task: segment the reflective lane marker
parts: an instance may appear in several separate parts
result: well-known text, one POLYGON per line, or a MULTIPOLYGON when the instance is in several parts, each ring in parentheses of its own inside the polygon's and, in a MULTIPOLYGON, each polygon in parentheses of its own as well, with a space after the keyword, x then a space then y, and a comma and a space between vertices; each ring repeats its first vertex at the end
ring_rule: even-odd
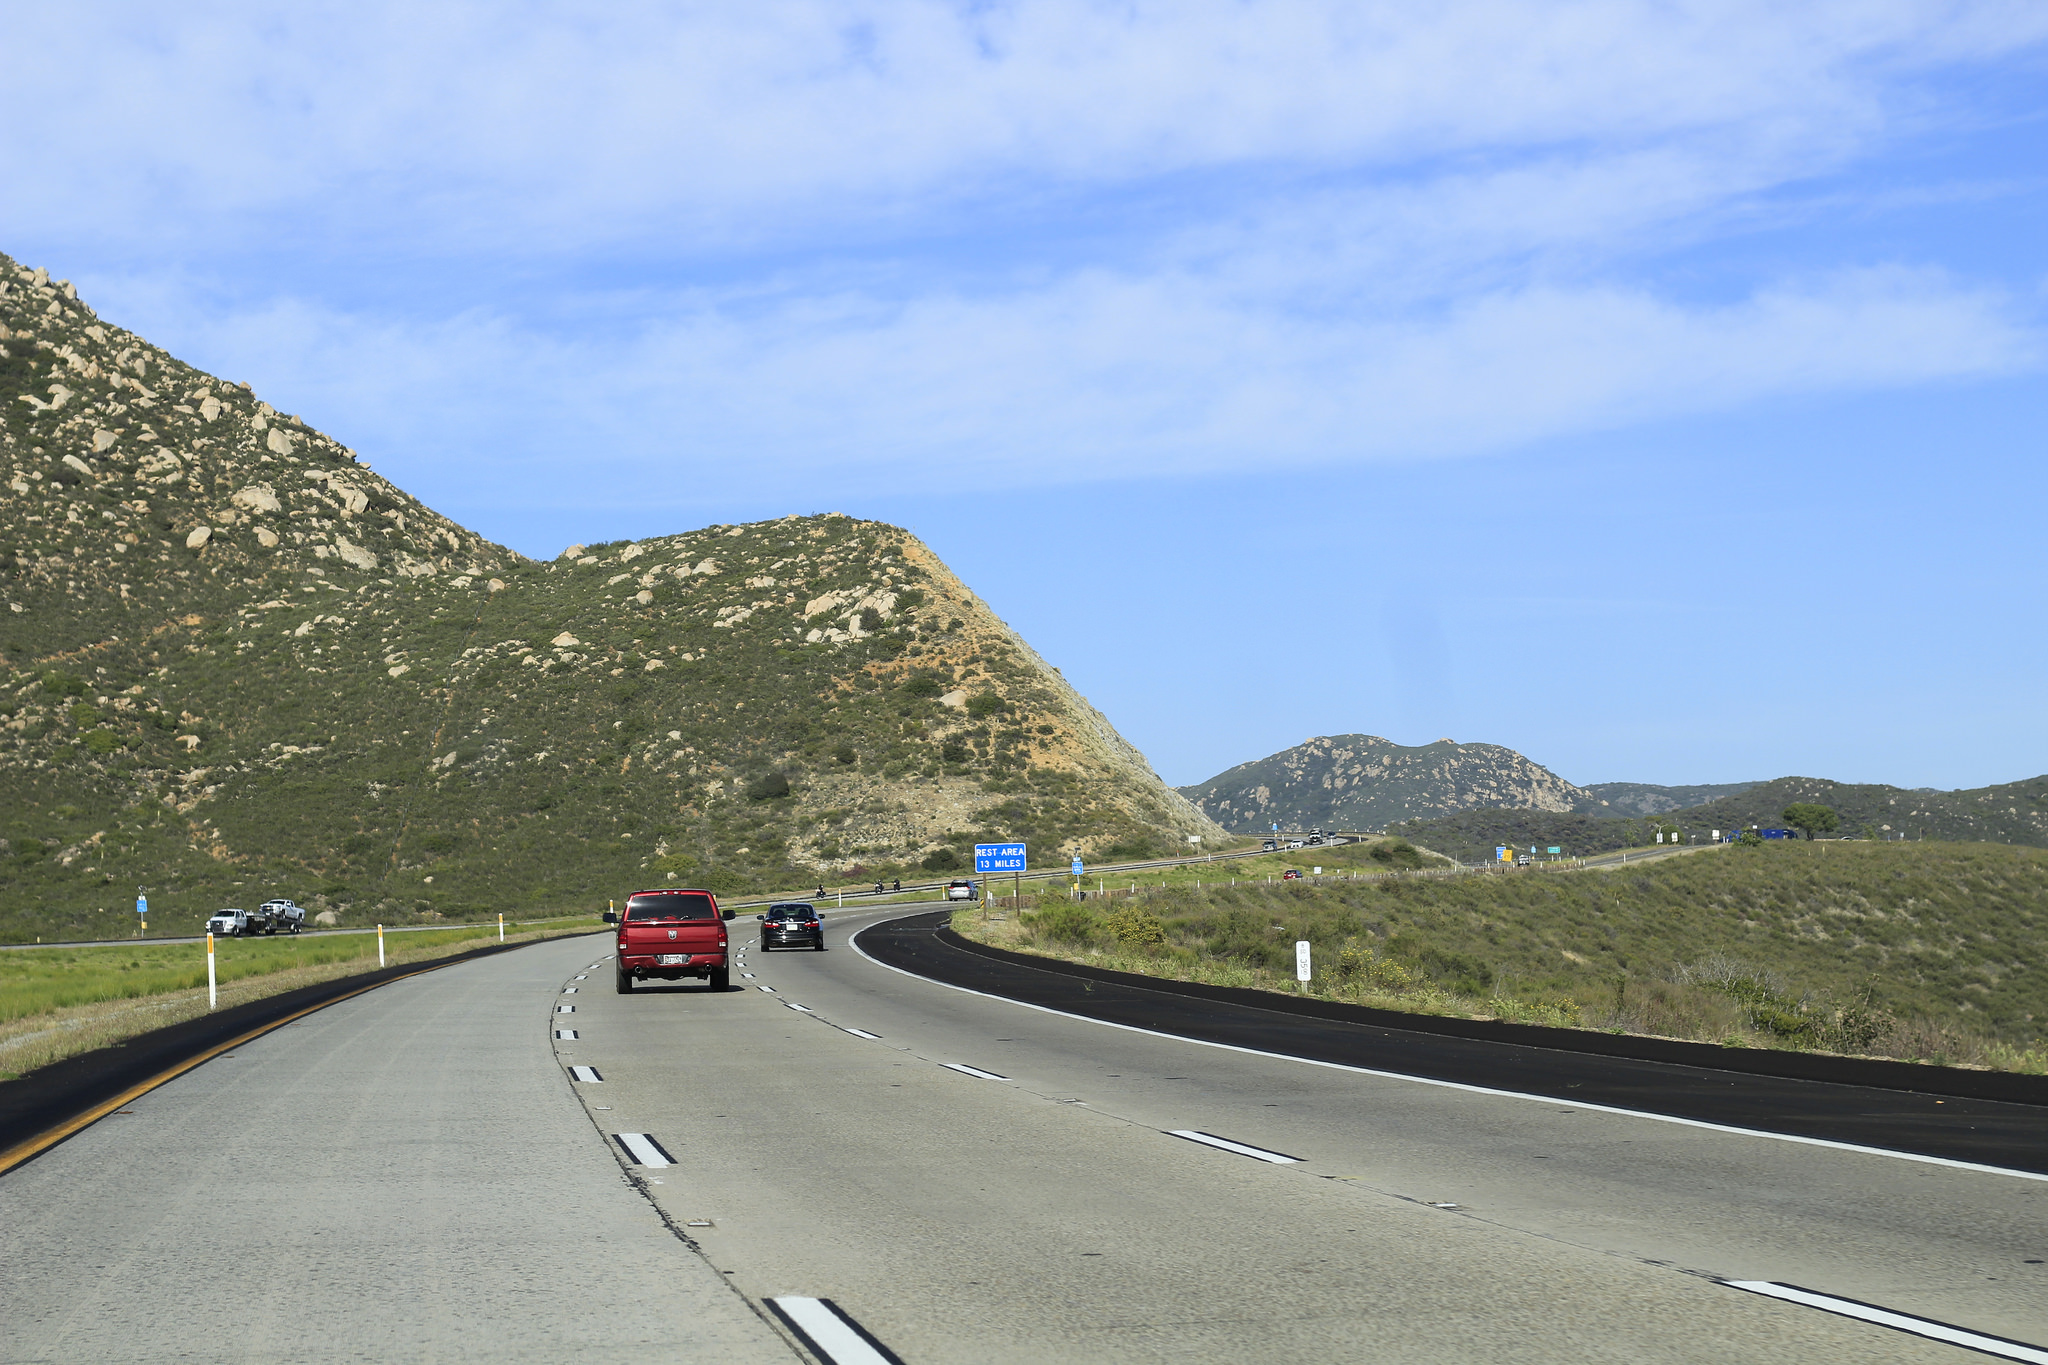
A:
POLYGON ((1781 1283, 1722 1280, 1730 1287, 1839 1314, 1918 1336, 1941 1341, 2010 1360, 2048 1365, 2048 1350, 2020 1342, 1958 1328, 1951 1325, 1781 1283))
POLYGON ((942 1067, 977 1078, 995 1080, 1008 1080, 1008 1077, 985 1071, 966 1064, 956 1063, 942 1063, 942 1067))
POLYGON ((870 1334, 831 1300, 806 1297, 782 1296, 769 1298, 766 1302, 814 1354, 833 1365, 902 1365, 901 1359, 870 1334))
POLYGON ((613 1136, 638 1166, 653 1168, 667 1167, 675 1164, 671 1157, 651 1135, 640 1133, 618 1133, 613 1136))
POLYGON ((575 1012, 575 1006, 571 1004, 565 1004, 556 1006, 556 1013, 571 1013, 575 1012))
POLYGON ((880 1036, 864 1030, 855 1028, 846 1028, 843 1030, 856 1037, 871 1040, 879 1040, 880 1036))
POLYGON ((1815 1147, 2047 1183, 2048 1174, 1884 1148, 1698 1120, 1644 1110, 1576 1101, 1562 1101, 1553 1097, 1322 1060, 1209 1040, 1096 1018, 946 982, 879 961, 861 947, 857 936, 849 942, 854 951, 877 967, 939 987, 1085 1023, 1218 1050, 1454 1091, 1550 1105, 1569 1103, 1576 1109, 1766 1140, 1815 1147))
POLYGON ((809 1013, 814 1013, 809 1007, 789 1002, 783 1002, 787 1008, 798 1011, 809 1013))
POLYGON ((757 987, 757 990, 768 993, 775 993, 775 988, 763 985, 757 987))
POLYGON ((579 1036, 577 1031, 573 1029, 556 1029, 554 1035, 557 1040, 578 1040, 579 1036))
POLYGON ((603 1078, 595 1068, 587 1065, 576 1065, 568 1068, 573 1080, 580 1082, 601 1083, 603 1078))
POLYGON ((1300 1158, 1258 1148, 1195 1130, 1170 1130, 1170 1135, 1226 1151, 1274 1164, 1300 1164, 1300 1158))

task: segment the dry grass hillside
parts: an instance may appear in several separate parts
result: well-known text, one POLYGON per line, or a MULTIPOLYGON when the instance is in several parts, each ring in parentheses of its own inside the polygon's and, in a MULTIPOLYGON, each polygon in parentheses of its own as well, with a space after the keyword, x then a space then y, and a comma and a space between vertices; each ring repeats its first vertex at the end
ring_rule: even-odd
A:
POLYGON ((0 937, 122 933, 137 886, 149 887, 155 930, 189 927, 217 907, 286 894, 342 920, 462 915, 593 902, 653 881, 684 880, 732 892, 952 869, 977 838, 1028 838, 1036 861, 1163 851, 1218 827, 1160 781, 1137 751, 907 531, 833 514, 707 529, 529 561, 437 515, 368 469, 343 445, 96 317, 70 288, 0 256, 0 463, 0 937))

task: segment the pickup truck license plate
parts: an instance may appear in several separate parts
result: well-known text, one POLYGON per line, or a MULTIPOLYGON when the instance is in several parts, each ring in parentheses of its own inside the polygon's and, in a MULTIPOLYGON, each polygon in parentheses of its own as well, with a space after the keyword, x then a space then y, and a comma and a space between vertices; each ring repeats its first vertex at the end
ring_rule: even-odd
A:
POLYGON ((688 961, 688 954, 662 954, 657 956, 657 965, 686 965, 688 961))

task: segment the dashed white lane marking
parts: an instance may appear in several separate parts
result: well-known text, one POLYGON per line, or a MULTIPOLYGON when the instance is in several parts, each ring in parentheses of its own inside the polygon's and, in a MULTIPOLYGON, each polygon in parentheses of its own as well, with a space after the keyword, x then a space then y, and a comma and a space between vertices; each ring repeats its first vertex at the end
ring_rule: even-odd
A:
POLYGON ((579 974, 572 979, 577 980, 582 980, 587 979, 587 975, 579 974))
POLYGON ((845 1028, 844 1031, 854 1036, 865 1039, 872 1040, 879 1040, 880 1036, 864 1030, 856 1028, 845 1028))
POLYGON ((941 1063, 944 1068, 977 1078, 995 1080, 1008 1080, 1008 1077, 993 1073, 963 1063, 941 1063))
POLYGON ((601 1083, 603 1079, 595 1067, 584 1065, 576 1065, 568 1068, 572 1078, 578 1082, 595 1083, 601 1083))
POLYGON ((571 1029, 556 1029, 554 1035, 557 1040, 578 1040, 579 1036, 577 1030, 571 1029))
POLYGON ((1286 1054, 1208 1040, 1078 1014, 942 981, 879 961, 860 947, 857 931, 849 946, 875 966, 933 985, 1027 1009, 1100 1026, 1230 1052, 1455 1091, 1551 1105, 1568 1102, 1577 1110, 1603 1113, 1740 1136, 1815 1147, 2047 1183, 2048 1174, 1872 1146, 1736 1126, 1635 1109, 1577 1101, 1560 1101, 1555 1097, 1458 1082, 1286 1054))
POLYGON ((615 1133, 614 1137, 633 1160, 636 1165, 653 1168, 667 1167, 676 1163, 652 1136, 644 1133, 615 1133))
POLYGON ((801 1012, 814 1013, 809 1007, 791 1002, 783 1002, 787 1008, 801 1012))
POLYGON ((756 979, 756 974, 749 972, 741 972, 743 979, 751 980, 756 979))
POLYGON ((832 1365, 902 1365, 900 1358, 884 1346, 831 1300, 791 1296, 780 1296, 767 1299, 769 1305, 815 1354, 832 1365))
POLYGON ((1196 1130, 1169 1130, 1171 1135, 1187 1140, 1273 1164, 1300 1164, 1300 1158, 1258 1148, 1196 1130))
POLYGON ((569 1004, 565 1004, 556 1006, 556 1012, 566 1014, 575 1012, 576 1006, 569 1004))
POLYGON ((774 987, 762 985, 763 986, 757 986, 757 990, 768 993, 776 993, 774 987))
POLYGON ((564 987, 563 994, 569 994, 578 993, 579 988, 572 986, 564 987))
POLYGON ((1723 1280, 1730 1287, 1858 1319, 1895 1330, 1956 1345, 2005 1359, 2048 1365, 2048 1350, 2024 1343, 1980 1333, 1912 1315, 1781 1283, 1723 1280))

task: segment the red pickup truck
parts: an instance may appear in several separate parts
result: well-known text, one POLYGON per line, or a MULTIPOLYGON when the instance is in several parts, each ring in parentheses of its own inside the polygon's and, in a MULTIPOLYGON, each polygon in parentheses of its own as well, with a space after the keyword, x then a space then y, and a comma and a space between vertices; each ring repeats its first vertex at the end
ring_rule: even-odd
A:
POLYGON ((617 992, 630 994, 636 980, 694 977, 706 979, 712 991, 730 989, 727 922, 733 918, 733 911, 720 911, 713 894, 703 890, 661 889, 636 892, 628 897, 623 915, 606 912, 605 921, 617 924, 615 968, 617 992))

